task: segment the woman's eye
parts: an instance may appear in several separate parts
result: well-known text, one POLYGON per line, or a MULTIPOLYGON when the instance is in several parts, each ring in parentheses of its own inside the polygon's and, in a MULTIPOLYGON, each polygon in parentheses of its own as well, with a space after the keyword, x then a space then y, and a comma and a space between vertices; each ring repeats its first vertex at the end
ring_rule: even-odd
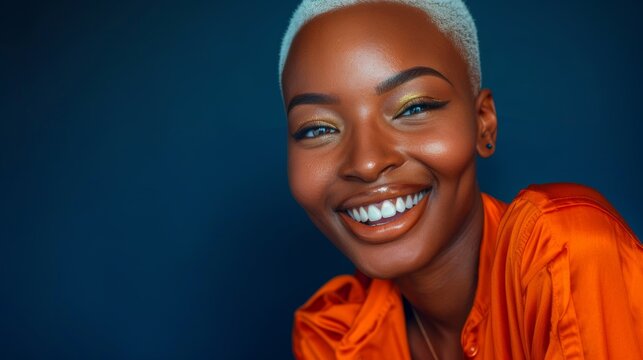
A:
POLYGON ((427 111, 432 110, 438 109, 446 105, 449 101, 432 101, 428 102, 419 102, 412 104, 408 106, 400 113, 395 118, 402 117, 411 116, 422 113, 427 111))
POLYGON ((427 103, 424 103, 420 104, 416 104, 409 107, 405 109, 406 110, 399 115, 401 116, 409 116, 417 114, 426 111, 427 107, 427 103))
POLYGON ((327 126, 316 126, 312 127, 309 127, 299 130, 292 136, 297 140, 306 139, 310 139, 329 134, 336 133, 337 129, 327 126))

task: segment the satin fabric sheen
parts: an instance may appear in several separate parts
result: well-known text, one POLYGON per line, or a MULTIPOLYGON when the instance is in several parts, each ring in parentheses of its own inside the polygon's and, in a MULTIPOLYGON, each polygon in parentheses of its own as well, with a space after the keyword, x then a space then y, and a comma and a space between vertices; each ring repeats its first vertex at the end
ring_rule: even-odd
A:
MULTIPOLYGON (((461 341, 466 357, 480 359, 643 359, 643 248, 626 223, 602 196, 590 188, 573 184, 530 185, 508 205, 483 193, 484 227, 480 251, 478 282, 474 303, 461 334, 461 341)), ((403 304, 399 290, 391 281, 368 278, 358 272, 354 275, 344 275, 333 278, 314 294, 311 299, 296 311, 292 336, 294 356, 298 359, 410 359, 403 304)))

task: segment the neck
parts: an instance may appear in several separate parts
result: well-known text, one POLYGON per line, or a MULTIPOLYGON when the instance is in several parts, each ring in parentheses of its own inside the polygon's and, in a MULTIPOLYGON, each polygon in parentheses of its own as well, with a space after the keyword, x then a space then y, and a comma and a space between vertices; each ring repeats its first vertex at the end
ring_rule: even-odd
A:
POLYGON ((422 319, 434 332, 459 336, 473 304, 477 283, 477 274, 480 242, 482 237, 484 214, 481 195, 478 191, 475 198, 472 212, 468 218, 465 226, 449 245, 440 251, 432 261, 420 270, 395 280, 402 294, 416 310, 422 319))

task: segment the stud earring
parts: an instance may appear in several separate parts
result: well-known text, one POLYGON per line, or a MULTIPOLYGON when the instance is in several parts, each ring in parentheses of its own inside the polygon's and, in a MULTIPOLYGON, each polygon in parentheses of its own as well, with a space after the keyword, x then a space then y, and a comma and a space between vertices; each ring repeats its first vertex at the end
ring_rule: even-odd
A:
POLYGON ((486 146, 487 149, 492 149, 493 147, 494 146, 490 143, 487 143, 486 146))

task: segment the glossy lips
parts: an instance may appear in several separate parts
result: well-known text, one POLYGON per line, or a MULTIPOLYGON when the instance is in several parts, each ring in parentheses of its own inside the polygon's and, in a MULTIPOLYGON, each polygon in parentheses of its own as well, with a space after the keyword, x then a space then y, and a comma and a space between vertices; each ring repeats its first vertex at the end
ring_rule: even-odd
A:
POLYGON ((412 228, 423 213, 428 196, 431 189, 424 189, 418 192, 388 199, 375 203, 365 204, 361 206, 352 207, 340 212, 340 216, 351 232, 359 238, 365 241, 375 243, 382 243, 394 240, 412 228))

